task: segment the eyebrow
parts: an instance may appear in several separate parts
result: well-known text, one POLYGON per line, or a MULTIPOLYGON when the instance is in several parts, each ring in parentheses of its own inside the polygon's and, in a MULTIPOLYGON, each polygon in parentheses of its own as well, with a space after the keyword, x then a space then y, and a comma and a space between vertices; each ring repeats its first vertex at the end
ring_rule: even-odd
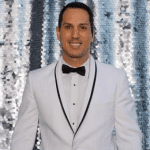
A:
MULTIPOLYGON (((90 25, 87 23, 81 23, 78 25, 90 25)), ((72 25, 73 24, 69 23, 64 22, 63 25, 68 24, 68 25, 72 25)))

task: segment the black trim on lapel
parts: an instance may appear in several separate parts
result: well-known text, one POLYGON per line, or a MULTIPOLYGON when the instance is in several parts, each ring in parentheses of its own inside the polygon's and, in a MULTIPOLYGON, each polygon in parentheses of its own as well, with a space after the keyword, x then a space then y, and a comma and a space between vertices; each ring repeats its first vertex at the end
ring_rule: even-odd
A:
POLYGON ((95 60, 95 74, 93 84, 91 93, 88 104, 87 105, 85 112, 81 121, 75 133, 74 134, 74 138, 75 136, 76 135, 78 131, 81 126, 81 124, 82 124, 84 120, 90 105, 91 100, 93 95, 93 90, 94 92, 95 85, 97 74, 97 65, 95 60))
POLYGON ((55 67, 55 80, 57 92, 58 96, 61 106, 63 112, 68 123, 73 133, 74 133, 73 129, 70 123, 68 118, 64 109, 60 95, 58 87, 57 79, 56 74, 56 67, 58 63, 58 61, 55 67))

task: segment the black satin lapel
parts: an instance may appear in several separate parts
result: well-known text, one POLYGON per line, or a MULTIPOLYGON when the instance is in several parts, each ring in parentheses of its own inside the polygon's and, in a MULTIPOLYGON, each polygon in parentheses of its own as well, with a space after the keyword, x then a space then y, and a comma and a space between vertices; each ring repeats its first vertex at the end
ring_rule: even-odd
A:
POLYGON ((73 129, 70 123, 68 118, 64 109, 60 95, 60 94, 57 81, 56 72, 56 67, 58 63, 57 63, 55 67, 55 80, 57 92, 60 103, 62 110, 68 123, 73 133, 74 133, 73 129))
POLYGON ((75 136, 76 135, 78 131, 81 126, 81 125, 83 122, 85 118, 89 108, 90 104, 93 94, 95 86, 96 79, 97 75, 97 65, 95 60, 95 74, 93 84, 91 93, 88 104, 87 105, 85 112, 79 125, 75 133, 74 134, 74 138, 75 136))

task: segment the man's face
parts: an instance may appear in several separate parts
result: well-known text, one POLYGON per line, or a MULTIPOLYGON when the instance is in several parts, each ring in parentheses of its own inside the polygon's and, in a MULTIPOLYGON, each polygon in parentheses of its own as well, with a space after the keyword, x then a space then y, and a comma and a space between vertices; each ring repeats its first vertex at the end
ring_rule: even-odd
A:
POLYGON ((59 41, 60 41, 62 45, 63 53, 62 55, 64 55, 70 58, 74 58, 89 57, 89 48, 90 44, 93 40, 93 37, 91 31, 90 23, 89 19, 89 15, 87 11, 79 8, 67 8, 64 13, 60 30, 59 31, 59 27, 57 27, 57 37, 59 41))

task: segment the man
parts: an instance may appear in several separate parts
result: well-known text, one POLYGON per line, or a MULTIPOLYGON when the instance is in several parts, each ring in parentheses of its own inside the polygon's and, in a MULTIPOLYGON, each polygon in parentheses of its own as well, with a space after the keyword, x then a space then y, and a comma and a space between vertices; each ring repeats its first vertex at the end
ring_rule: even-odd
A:
POLYGON ((63 52, 59 61, 41 69, 36 70, 29 73, 28 80, 25 89, 21 106, 19 111, 19 115, 13 136, 11 146, 11 150, 32 150, 34 144, 38 120, 41 132, 42 141, 41 146, 41 150, 115 150, 114 141, 112 137, 112 132, 115 126, 116 132, 116 136, 117 146, 119 150, 142 150, 141 141, 141 133, 136 121, 136 115, 134 102, 131 98, 127 78, 125 72, 112 66, 95 61, 89 53, 89 48, 90 44, 93 40, 93 15, 88 6, 78 2, 68 4, 62 10, 59 17, 59 25, 56 30, 58 39, 61 43, 63 52))

